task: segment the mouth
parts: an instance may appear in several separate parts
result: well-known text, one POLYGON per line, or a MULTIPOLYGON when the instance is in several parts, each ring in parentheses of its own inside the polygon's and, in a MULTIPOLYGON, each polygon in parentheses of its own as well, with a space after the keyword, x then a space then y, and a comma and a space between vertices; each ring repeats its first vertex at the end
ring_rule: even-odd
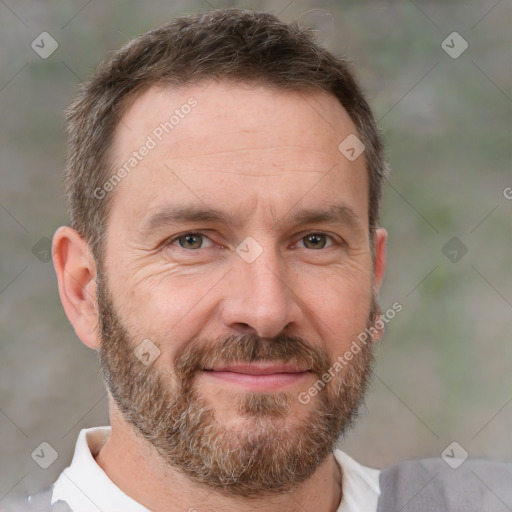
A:
POLYGON ((312 373, 307 367, 301 366, 296 364, 282 363, 255 362, 253 363, 234 363, 226 365, 215 365, 210 368, 203 368, 202 374, 217 381, 221 381, 242 386, 243 387, 255 390, 273 390, 292 386, 300 382, 312 373))

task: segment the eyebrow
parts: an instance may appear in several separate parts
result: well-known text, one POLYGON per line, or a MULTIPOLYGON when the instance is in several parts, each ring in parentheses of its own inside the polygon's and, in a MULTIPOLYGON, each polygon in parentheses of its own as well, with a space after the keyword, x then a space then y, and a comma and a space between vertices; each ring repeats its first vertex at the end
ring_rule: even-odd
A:
MULTIPOLYGON (((150 233, 164 227, 187 223, 212 222, 240 228, 241 221, 238 216, 212 208, 201 206, 187 205, 166 208, 151 215, 141 226, 140 233, 145 234, 150 233)), ((346 205, 333 204, 322 208, 310 208, 297 211, 291 211, 275 221, 273 227, 283 228, 287 226, 294 226, 302 224, 310 224, 323 223, 341 225, 345 225, 359 232, 363 232, 363 224, 353 209, 346 205)))

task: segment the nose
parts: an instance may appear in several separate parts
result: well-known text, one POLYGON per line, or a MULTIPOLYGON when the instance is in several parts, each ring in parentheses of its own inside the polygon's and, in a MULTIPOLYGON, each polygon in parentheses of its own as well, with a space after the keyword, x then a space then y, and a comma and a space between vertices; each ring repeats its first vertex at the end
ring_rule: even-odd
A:
POLYGON ((222 304, 221 315, 224 325, 237 334, 255 333, 263 338, 270 338, 276 336, 286 328, 294 324, 300 324, 302 317, 301 302, 295 291, 297 284, 294 280, 293 274, 275 252, 269 249, 264 249, 261 255, 254 261, 250 263, 238 257, 232 271, 228 273, 229 278, 222 304))

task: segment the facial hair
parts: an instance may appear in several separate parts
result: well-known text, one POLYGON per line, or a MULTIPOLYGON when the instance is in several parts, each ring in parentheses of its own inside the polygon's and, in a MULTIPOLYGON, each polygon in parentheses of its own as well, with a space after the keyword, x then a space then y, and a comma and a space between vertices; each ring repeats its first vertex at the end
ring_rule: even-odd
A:
MULTIPOLYGON (((372 375, 374 361, 371 344, 360 344, 361 350, 328 382, 322 381, 322 387, 307 405, 297 401, 298 392, 268 392, 234 391, 232 402, 244 423, 233 426, 225 423, 195 384, 200 371, 215 364, 262 361, 293 362, 311 369, 319 381, 335 362, 323 348, 312 346, 300 337, 282 334, 271 339, 261 338, 255 334, 232 335, 217 339, 194 338, 177 351, 170 372, 160 364, 158 358, 148 366, 136 357, 134 350, 141 341, 131 334, 116 312, 106 277, 98 272, 97 282, 100 346, 99 353, 100 367, 107 389, 123 417, 137 435, 154 447, 165 463, 183 473, 191 480, 226 496, 259 497, 287 492, 310 478, 336 447, 337 440, 352 426, 372 375), (290 419, 297 407, 305 407, 300 421, 290 419)), ((372 325, 378 306, 374 296, 366 328, 372 325)), ((172 340, 151 340, 163 350, 172 340)))

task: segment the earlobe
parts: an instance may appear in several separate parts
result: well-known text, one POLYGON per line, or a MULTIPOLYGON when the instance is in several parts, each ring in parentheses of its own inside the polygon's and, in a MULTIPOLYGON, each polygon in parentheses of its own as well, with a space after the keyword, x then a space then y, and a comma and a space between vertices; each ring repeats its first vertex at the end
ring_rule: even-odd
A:
POLYGON ((96 266, 89 245, 76 230, 68 226, 58 228, 54 235, 52 245, 52 257, 58 281, 59 295, 66 314, 80 340, 87 346, 94 349, 99 349, 98 324, 98 314, 96 296, 96 266))

